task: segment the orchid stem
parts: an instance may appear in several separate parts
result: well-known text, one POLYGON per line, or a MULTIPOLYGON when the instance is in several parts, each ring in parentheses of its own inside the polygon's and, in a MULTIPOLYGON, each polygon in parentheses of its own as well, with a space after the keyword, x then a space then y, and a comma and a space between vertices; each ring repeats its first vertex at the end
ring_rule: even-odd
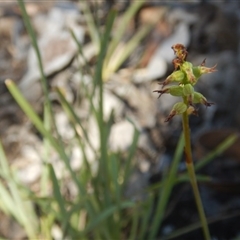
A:
MULTIPOLYGON (((189 118, 187 111, 185 111, 182 115, 182 120, 184 136, 185 146, 186 165, 188 172, 194 195, 199 215, 202 226, 204 236, 205 240, 211 240, 210 234, 205 214, 203 206, 200 195, 196 178, 195 170, 194 168, 192 156, 191 141, 190 137, 189 118)), ((187 103, 187 97, 183 97, 183 100, 186 105, 187 103)))

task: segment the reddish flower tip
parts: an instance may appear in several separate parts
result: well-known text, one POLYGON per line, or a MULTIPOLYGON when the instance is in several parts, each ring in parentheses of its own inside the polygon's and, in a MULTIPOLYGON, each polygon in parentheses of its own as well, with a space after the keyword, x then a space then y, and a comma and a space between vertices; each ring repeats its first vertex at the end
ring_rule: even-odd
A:
POLYGON ((215 104, 213 102, 209 102, 205 101, 203 104, 207 107, 209 107, 213 105, 215 104))
POLYGON ((200 66, 205 66, 206 61, 206 57, 202 62, 200 66))
POLYGON ((168 117, 164 120, 164 122, 168 122, 177 114, 173 112, 171 113, 170 113, 168 117))
POLYGON ((172 48, 174 52, 174 53, 177 57, 178 58, 183 61, 185 61, 187 57, 188 53, 184 45, 180 44, 176 44, 172 46, 172 48))
POLYGON ((163 95, 162 94, 166 93, 168 89, 163 89, 165 90, 156 90, 152 91, 155 92, 159 93, 158 99, 159 98, 163 95))

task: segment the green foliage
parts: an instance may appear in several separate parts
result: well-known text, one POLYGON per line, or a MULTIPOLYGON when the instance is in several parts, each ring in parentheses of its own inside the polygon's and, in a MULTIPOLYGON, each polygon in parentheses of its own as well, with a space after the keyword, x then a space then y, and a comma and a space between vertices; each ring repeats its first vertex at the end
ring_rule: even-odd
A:
POLYGON ((0 177, 6 181, 0 181, 0 208, 5 214, 10 215, 16 219, 19 224, 23 226, 29 238, 35 239, 37 235, 37 225, 38 225, 36 213, 35 212, 32 203, 25 197, 26 193, 21 187, 21 183, 17 178, 16 173, 9 167, 1 142, 0 143, 0 177))
MULTIPOLYGON (((35 35, 25 8, 23 0, 18 0, 28 33, 30 37, 38 57, 39 67, 45 100, 43 107, 45 113, 42 120, 33 108, 26 100, 12 80, 6 80, 6 86, 28 118, 43 137, 45 150, 43 158, 43 172, 41 178, 41 186, 40 195, 29 190, 19 182, 14 171, 9 166, 1 144, 0 146, 0 177, 4 180, 0 182, 0 208, 4 213, 13 217, 24 228, 29 239, 52 239, 52 230, 58 228, 62 239, 123 239, 155 239, 164 218, 171 193, 174 185, 180 182, 189 180, 186 173, 178 176, 177 172, 178 164, 182 156, 183 148, 183 137, 180 138, 171 167, 160 183, 146 190, 146 198, 140 202, 126 198, 124 191, 134 167, 134 160, 139 134, 136 128, 132 139, 132 143, 127 153, 111 152, 108 148, 108 138, 114 119, 113 111, 106 120, 103 115, 103 96, 104 82, 111 73, 115 71, 149 30, 149 25, 141 30, 127 43, 119 60, 115 62, 114 66, 110 66, 113 57, 124 31, 123 27, 113 36, 113 28, 116 12, 110 10, 103 33, 97 31, 86 1, 81 1, 86 17, 92 40, 96 44, 98 51, 98 61, 93 73, 85 60, 86 68, 92 77, 93 88, 89 91, 89 87, 83 84, 84 94, 88 100, 91 107, 91 113, 95 118, 98 127, 100 148, 95 150, 89 139, 88 132, 84 124, 79 117, 74 106, 67 101, 63 89, 57 88, 56 91, 63 110, 68 118, 76 137, 72 141, 77 142, 83 157, 83 165, 79 171, 73 171, 70 162, 69 151, 60 136, 57 129, 45 77, 42 62, 35 35), (49 161, 52 150, 56 153, 64 164, 68 173, 68 180, 74 183, 78 192, 74 199, 69 199, 63 194, 64 179, 58 179, 53 166, 49 161), (86 153, 87 146, 93 150, 94 157, 98 164, 97 173, 93 170, 86 153), (99 100, 97 106, 93 101, 93 96, 97 96, 99 100), (33 204, 37 205, 39 209, 38 215, 34 210, 33 204), (153 204, 155 199, 159 199, 155 205, 153 204), (51 186, 51 191, 49 194, 49 186, 51 186), (152 217, 153 207, 155 213, 152 217)), ((128 11, 124 14, 122 27, 130 20, 142 4, 142 1, 134 1, 128 11)), ((204 160, 204 164, 198 166, 198 170, 210 161, 215 155, 220 153, 237 139, 232 138, 223 144, 204 160)), ((77 40, 72 31, 73 38, 78 46, 79 54, 84 58, 81 44, 77 40)), ((184 74, 175 72, 178 76, 176 81, 180 81, 185 78, 184 74)), ((179 88, 171 88, 170 93, 179 95, 179 88)), ((192 94, 191 89, 183 90, 192 94)), ((180 92, 184 93, 181 87, 180 92)))

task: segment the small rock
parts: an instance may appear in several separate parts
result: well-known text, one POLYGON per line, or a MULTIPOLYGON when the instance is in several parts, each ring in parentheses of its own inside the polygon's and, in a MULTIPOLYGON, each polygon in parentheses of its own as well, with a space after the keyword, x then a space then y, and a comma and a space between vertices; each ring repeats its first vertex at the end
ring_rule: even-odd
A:
POLYGON ((120 117, 122 114, 124 107, 124 105, 122 101, 113 94, 110 92, 106 90, 105 92, 104 90, 104 100, 103 104, 104 104, 103 108, 104 110, 104 114, 105 118, 109 118, 110 115, 112 111, 114 111, 115 117, 120 117))
MULTIPOLYGON (((73 30, 79 42, 83 42, 84 32, 84 28, 76 24, 77 18, 76 14, 75 14, 76 10, 72 13, 75 17, 74 19, 69 12, 66 12, 59 8, 53 8, 48 15, 43 17, 39 17, 39 23, 35 22, 36 27, 40 24, 42 30, 43 19, 44 17, 45 23, 44 31, 40 35, 38 42, 38 44, 40 51, 45 75, 48 76, 59 71, 68 65, 72 61, 75 56, 77 52, 77 46, 68 30, 65 30, 69 27, 73 30), (68 23, 66 19, 69 19, 68 23), (71 23, 71 26, 67 25, 71 23)), ((28 60, 28 71, 22 79, 19 85, 20 88, 27 99, 34 102, 38 100, 42 94, 42 91, 34 92, 35 86, 40 84, 37 83, 40 78, 40 73, 38 65, 38 61, 34 50, 32 46, 29 51, 28 60), (28 91, 31 87, 32 91, 28 91)))
POLYGON ((32 163, 32 164, 27 166, 22 169, 18 170, 18 176, 21 182, 23 182, 25 184, 29 185, 33 183, 40 178, 41 174, 41 164, 39 163, 32 163))
POLYGON ((113 151, 121 151, 119 150, 125 151, 131 146, 134 132, 134 126, 129 121, 125 120, 124 121, 114 124, 112 127, 109 139, 109 143, 110 147, 113 151))
POLYGON ((66 114, 67 113, 60 111, 62 112, 55 113, 55 119, 57 128, 59 133, 63 139, 64 140, 69 140, 73 139, 74 135, 74 131, 69 122, 69 120, 66 114))
POLYGON ((82 151, 79 145, 75 146, 71 149, 71 166, 74 171, 76 171, 80 169, 82 165, 83 161, 82 151))

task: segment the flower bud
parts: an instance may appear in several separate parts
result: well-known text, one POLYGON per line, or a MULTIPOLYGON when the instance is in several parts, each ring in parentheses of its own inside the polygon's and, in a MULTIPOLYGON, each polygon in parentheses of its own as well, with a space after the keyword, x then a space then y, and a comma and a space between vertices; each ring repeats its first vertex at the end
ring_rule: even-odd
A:
POLYGON ((180 82, 184 79, 185 75, 184 72, 183 72, 179 70, 177 71, 176 71, 171 74, 173 81, 180 82))
POLYGON ((202 74, 207 73, 211 73, 217 71, 216 68, 217 65, 214 65, 214 66, 210 68, 203 66, 199 66, 200 68, 200 73, 202 74))
POLYGON ((193 67, 192 70, 194 75, 196 79, 199 79, 200 78, 202 74, 201 74, 199 66, 195 67, 193 67))
POLYGON ((182 69, 184 70, 191 69, 193 67, 192 63, 186 61, 186 63, 185 61, 182 65, 182 69))
POLYGON ((181 86, 172 86, 170 87, 169 88, 169 93, 173 96, 183 96, 183 87, 181 86))
POLYGON ((193 103, 203 103, 201 102, 206 100, 206 99, 201 93, 197 92, 194 93, 193 103))
POLYGON ((186 96, 192 95, 194 93, 194 89, 191 84, 185 84, 183 87, 183 94, 186 96))
POLYGON ((188 82, 192 83, 190 84, 195 84, 196 82, 196 78, 194 74, 193 73, 192 67, 193 69, 193 67, 191 63, 189 62, 184 62, 181 67, 181 71, 182 70, 186 73, 188 82))
POLYGON ((214 104, 214 103, 207 102, 207 100, 202 94, 198 92, 194 92, 193 101, 193 103, 200 103, 205 105, 206 106, 210 106, 214 104))
POLYGON ((179 102, 175 104, 172 109, 169 115, 165 120, 165 122, 167 122, 172 119, 175 115, 178 115, 184 113, 187 109, 186 103, 185 105, 183 102, 179 102))
POLYGON ((184 72, 183 72, 179 70, 172 73, 172 74, 168 76, 166 80, 162 83, 163 87, 171 82, 181 82, 185 77, 185 76, 184 72))
POLYGON ((217 65, 214 66, 210 68, 205 67, 203 64, 203 62, 200 66, 194 67, 193 68, 193 72, 195 76, 197 79, 202 75, 206 73, 211 73, 217 71, 216 68, 217 65))
POLYGON ((156 90, 152 91, 155 92, 159 93, 159 97, 157 98, 160 98, 162 94, 166 93, 170 93, 173 96, 183 96, 183 88, 181 86, 177 86, 173 85, 175 86, 171 86, 167 88, 160 90, 156 90))
POLYGON ((186 104, 182 102, 177 102, 179 103, 174 104, 172 111, 173 110, 177 113, 175 114, 180 114, 184 113, 187 109, 187 105, 186 104))

